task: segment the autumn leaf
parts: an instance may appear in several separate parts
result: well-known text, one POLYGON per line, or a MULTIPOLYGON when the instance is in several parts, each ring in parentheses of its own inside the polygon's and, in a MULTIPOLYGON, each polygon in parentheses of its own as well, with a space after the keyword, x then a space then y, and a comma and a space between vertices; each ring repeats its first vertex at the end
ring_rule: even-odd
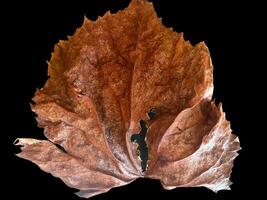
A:
POLYGON ((228 189, 231 183, 229 179, 234 160, 240 148, 238 138, 232 134, 229 122, 225 118, 221 104, 217 107, 212 100, 213 88, 212 65, 208 47, 202 42, 193 47, 189 42, 184 40, 183 35, 163 26, 161 21, 157 16, 151 3, 144 0, 132 0, 128 8, 115 14, 107 13, 95 21, 91 21, 85 18, 83 25, 66 41, 61 41, 56 45, 48 66, 48 72, 49 78, 43 88, 36 91, 32 110, 36 113, 39 126, 43 128, 47 140, 38 140, 27 138, 20 138, 16 144, 21 146, 22 151, 17 156, 32 161, 45 171, 60 179, 70 187, 79 189, 78 195, 87 198, 107 191, 114 187, 125 185, 140 177, 159 179, 165 189, 172 189, 178 187, 189 187, 204 186, 214 191, 228 189))

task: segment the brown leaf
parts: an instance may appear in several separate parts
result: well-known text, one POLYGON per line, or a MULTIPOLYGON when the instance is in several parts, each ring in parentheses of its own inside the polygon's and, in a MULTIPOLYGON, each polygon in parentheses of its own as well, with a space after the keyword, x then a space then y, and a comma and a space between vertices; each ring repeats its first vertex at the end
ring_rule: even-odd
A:
POLYGON ((78 195, 82 197, 90 197, 116 187, 127 184, 140 177, 159 179, 166 190, 178 187, 204 186, 214 191, 229 189, 230 182, 229 178, 234 159, 239 149, 239 142, 237 137, 231 134, 230 123, 226 121, 221 105, 217 106, 211 101, 213 90, 212 65, 208 49, 203 42, 193 46, 184 40, 182 33, 177 33, 163 26, 156 14, 151 3, 144 0, 132 0, 128 8, 115 14, 107 13, 95 22, 85 19, 83 24, 68 41, 61 41, 56 45, 48 67, 49 78, 44 87, 36 92, 34 99, 36 104, 32 106, 32 110, 36 113, 39 126, 44 128, 44 133, 48 140, 20 139, 16 145, 22 145, 22 152, 17 156, 30 160, 36 164, 43 170, 61 179, 69 186, 80 190, 78 195), (136 138, 148 145, 141 148, 132 138, 136 138), (152 108, 156 113, 156 117, 152 118, 148 114, 152 108), (148 166, 145 160, 148 155, 148 166))

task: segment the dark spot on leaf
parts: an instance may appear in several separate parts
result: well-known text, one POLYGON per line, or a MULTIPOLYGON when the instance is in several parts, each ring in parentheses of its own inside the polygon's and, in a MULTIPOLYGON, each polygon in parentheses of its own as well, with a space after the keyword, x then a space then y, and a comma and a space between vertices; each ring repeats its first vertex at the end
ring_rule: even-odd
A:
POLYGON ((156 110, 157 109, 153 108, 148 112, 148 115, 150 119, 151 120, 155 119, 157 112, 156 114, 156 110))

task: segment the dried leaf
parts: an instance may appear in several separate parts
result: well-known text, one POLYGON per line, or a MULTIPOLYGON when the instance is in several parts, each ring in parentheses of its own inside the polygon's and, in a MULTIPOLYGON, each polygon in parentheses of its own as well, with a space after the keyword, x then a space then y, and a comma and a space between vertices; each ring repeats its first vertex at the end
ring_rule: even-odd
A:
POLYGON ((225 118, 221 105, 217 106, 211 101, 213 90, 212 65, 208 49, 203 42, 193 46, 184 40, 182 33, 177 33, 163 26, 156 14, 151 3, 144 0, 132 0, 128 8, 115 14, 107 13, 95 22, 85 19, 83 25, 66 41, 61 41, 56 45, 48 67, 49 78, 44 87, 36 92, 32 109, 36 113, 39 126, 44 128, 44 133, 48 140, 18 139, 17 145, 21 145, 22 152, 18 156, 31 161, 38 165, 41 169, 61 179, 66 185, 81 190, 77 194, 82 197, 89 197, 105 192, 114 187, 125 185, 140 177, 146 177, 160 180, 164 188, 171 189, 178 187, 187 187, 204 186, 214 191, 229 189, 230 182, 229 178, 234 159, 240 147, 238 138, 231 133, 230 124, 225 118), (137 146, 143 142, 144 147, 137 146), (147 155, 148 161, 144 159, 147 155))

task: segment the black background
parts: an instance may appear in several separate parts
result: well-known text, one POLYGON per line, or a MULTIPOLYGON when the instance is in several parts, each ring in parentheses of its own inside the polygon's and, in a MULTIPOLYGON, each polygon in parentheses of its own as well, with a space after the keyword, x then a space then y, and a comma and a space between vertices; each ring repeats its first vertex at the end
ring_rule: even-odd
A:
MULTIPOLYGON (((256 85, 262 85, 259 72, 263 65, 257 63, 260 58, 261 51, 253 45, 264 42, 256 32, 261 14, 260 10, 250 3, 241 2, 235 4, 224 1, 216 1, 212 3, 204 1, 194 1, 154 0, 154 6, 159 17, 162 17, 164 26, 173 27, 176 32, 184 32, 185 38, 194 44, 204 40, 209 48, 212 57, 214 68, 214 83, 215 87, 214 96, 216 103, 222 102, 227 119, 231 121, 232 132, 239 136, 242 148, 240 156, 236 158, 231 179, 233 183, 231 191, 221 191, 216 194, 206 188, 179 188, 169 191, 165 190, 161 187, 160 182, 155 180, 139 179, 130 184, 110 191, 92 198, 92 199, 131 199, 142 198, 175 199, 192 199, 196 198, 215 199, 226 199, 251 195, 255 197, 259 196, 260 187, 254 170, 260 162, 255 153, 256 146, 251 146, 254 139, 260 140, 262 132, 257 131, 251 121, 262 117, 258 115, 252 115, 253 111, 257 110, 261 111, 264 107, 263 92, 258 93, 256 85)), ((3 165, 6 170, 2 172, 5 185, 3 192, 8 195, 10 199, 50 199, 54 198, 71 199, 80 199, 74 193, 76 189, 71 189, 58 179, 42 171, 35 165, 30 162, 13 156, 19 151, 12 144, 17 137, 30 137, 44 139, 43 130, 38 127, 30 108, 29 103, 37 87, 42 87, 47 78, 47 67, 46 60, 49 60, 55 44, 61 39, 66 39, 66 35, 72 35, 77 27, 81 26, 85 14, 89 19, 96 20, 98 15, 102 15, 110 9, 113 13, 128 6, 129 0, 89 0, 85 1, 65 1, 61 3, 42 1, 10 3, 7 7, 2 7, 3 11, 1 19, 3 28, 1 31, 4 35, 1 42, 5 45, 2 68, 8 72, 2 71, 3 100, 8 100, 3 105, 3 109, 8 111, 3 124, 6 128, 3 133, 6 146, 4 152, 7 152, 7 165, 3 165)))

